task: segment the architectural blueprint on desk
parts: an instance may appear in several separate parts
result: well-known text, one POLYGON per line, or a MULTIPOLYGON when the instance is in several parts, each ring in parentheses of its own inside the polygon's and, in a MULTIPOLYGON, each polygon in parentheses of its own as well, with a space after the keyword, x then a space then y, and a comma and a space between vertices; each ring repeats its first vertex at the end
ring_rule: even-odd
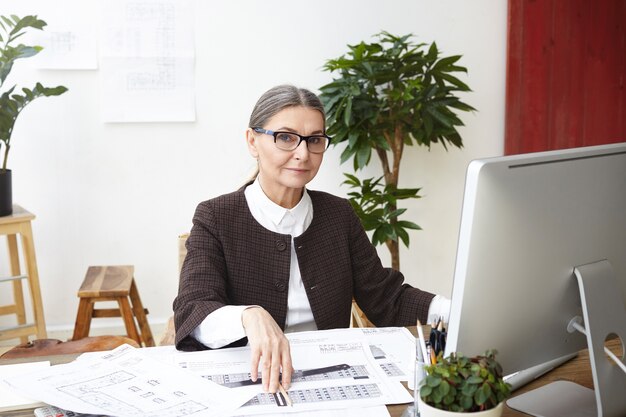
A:
POLYGON ((397 380, 407 373, 406 367, 412 348, 412 336, 403 334, 407 329, 388 328, 384 329, 349 329, 288 334, 291 343, 293 363, 300 377, 292 385, 289 392, 294 407, 287 407, 284 397, 264 393, 261 385, 246 385, 236 388, 227 388, 225 382, 249 379, 250 350, 245 348, 189 353, 178 353, 173 346, 138 349, 126 345, 109 352, 83 354, 74 362, 7 379, 7 387, 18 390, 30 397, 64 409, 90 414, 128 416, 217 416, 268 413, 274 416, 287 412, 322 410, 328 411, 342 409, 342 417, 350 417, 346 409, 358 410, 359 417, 386 414, 385 404, 410 402, 412 398, 397 380), (310 369, 341 365, 324 372, 310 373, 310 369))
POLYGON ((382 327, 378 328, 356 328, 294 333, 286 334, 292 345, 300 343, 321 342, 343 339, 365 338, 365 342, 378 365, 389 378, 400 381, 406 381, 412 377, 414 362, 415 338, 405 327, 382 327))
MULTIPOLYGON (((247 392, 250 398, 235 414, 243 415, 359 407, 410 402, 412 398, 398 381, 398 375, 389 376, 385 369, 390 369, 392 364, 404 374, 403 365, 389 362, 391 354, 386 352, 382 343, 373 344, 377 349, 370 349, 371 334, 367 335, 359 329, 336 330, 296 333, 287 335, 290 340, 292 360, 295 372, 288 394, 294 406, 289 408, 280 393, 274 394, 264 393, 261 384, 236 384, 250 379, 250 348, 241 348, 176 354, 175 362, 181 367, 212 381, 235 390, 247 392), (312 371, 320 368, 330 368, 323 372, 312 371), (376 352, 378 360, 372 355, 372 351, 376 352)), ((396 353, 397 358, 408 357, 409 353, 396 353)), ((381 331, 373 332, 374 338, 384 336, 381 331)), ((390 330, 388 336, 396 332, 390 330)))
POLYGON ((141 349, 135 349, 128 345, 124 345, 116 349, 67 364, 54 366, 17 377, 8 378, 3 381, 11 388, 23 393, 29 397, 63 409, 88 414, 122 416, 157 416, 170 417, 190 415, 199 416, 217 416, 228 415, 250 398, 246 393, 230 390, 144 354, 141 349))

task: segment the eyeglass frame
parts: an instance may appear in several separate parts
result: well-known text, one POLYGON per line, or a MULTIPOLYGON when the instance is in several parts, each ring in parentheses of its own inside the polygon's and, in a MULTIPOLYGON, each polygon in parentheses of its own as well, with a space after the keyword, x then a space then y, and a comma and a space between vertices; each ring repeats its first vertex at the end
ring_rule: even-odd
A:
POLYGON ((306 142, 307 150, 312 153, 317 154, 323 154, 329 147, 332 141, 331 137, 325 134, 320 134, 305 136, 294 132, 288 131, 274 131, 257 127, 253 127, 252 130, 257 133, 262 134, 266 134, 270 135, 274 137, 274 143, 276 144, 278 134, 284 133, 298 136, 299 140, 296 146, 292 149, 283 149, 277 146, 276 147, 281 150, 288 151, 292 151, 298 148, 303 140, 306 142), (315 137, 325 137, 328 141, 324 151, 320 152, 316 152, 312 151, 309 147, 309 140, 315 137))

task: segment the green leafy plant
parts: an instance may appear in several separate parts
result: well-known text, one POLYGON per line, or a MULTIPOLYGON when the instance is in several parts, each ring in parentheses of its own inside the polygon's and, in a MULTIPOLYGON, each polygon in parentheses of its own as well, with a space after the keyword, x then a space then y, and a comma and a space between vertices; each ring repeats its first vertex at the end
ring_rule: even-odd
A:
POLYGON ((462 148, 462 139, 455 127, 464 125, 454 112, 475 110, 456 97, 455 93, 470 91, 469 87, 452 74, 467 71, 456 63, 461 56, 441 57, 435 42, 426 48, 426 44, 415 44, 410 39, 413 34, 399 37, 382 31, 374 42, 348 46, 348 53, 325 63, 324 70, 338 75, 332 82, 321 87, 320 97, 327 113, 328 134, 333 136, 333 144, 347 143, 341 155, 342 163, 352 158, 355 172, 370 164, 372 152, 380 159, 383 172, 384 186, 377 179, 371 178, 360 182, 350 175, 344 184, 360 190, 350 194, 353 207, 362 206, 363 210, 356 210, 366 230, 375 230, 372 239, 374 244, 385 243, 391 253, 392 267, 399 270, 399 240, 409 246, 408 229, 419 229, 416 223, 398 220, 404 210, 399 211, 396 204, 397 199, 418 198, 419 188, 398 189, 401 160, 405 146, 422 145, 429 147, 434 143, 441 143, 446 150, 449 145, 462 148), (391 198, 381 197, 387 193, 395 193, 391 198))
MULTIPOLYGON (((22 44, 12 45, 18 38, 25 34, 28 28, 43 30, 47 23, 36 16, 27 16, 20 18, 12 14, 10 17, 0 16, 0 90, 4 85, 5 81, 17 59, 34 56, 43 49, 39 46, 27 46, 22 44)), ((22 88, 22 94, 16 93, 14 85, 0 95, 0 140, 4 145, 4 156, 2 166, 2 173, 6 171, 8 154, 11 146, 11 138, 16 119, 20 113, 27 105, 38 97, 47 96, 57 96, 67 91, 66 87, 60 85, 50 89, 37 82, 33 88, 22 88)))
POLYGON ((347 179, 342 183, 360 190, 349 193, 351 205, 359 217, 366 231, 373 231, 372 240, 374 245, 382 244, 391 236, 395 239, 400 238, 405 245, 409 245, 409 236, 406 229, 421 229, 418 225, 412 222, 399 220, 392 223, 391 220, 406 212, 406 208, 397 209, 397 200, 412 198, 422 198, 418 194, 420 188, 410 189, 398 189, 392 184, 385 185, 381 184, 383 177, 366 179, 362 182, 354 175, 343 173, 347 179))
POLYGON ((495 407, 510 396, 510 384, 503 382, 502 368, 495 358, 497 351, 491 350, 486 352, 484 356, 478 356, 469 358, 459 354, 452 353, 448 358, 438 357, 436 363, 426 366, 426 377, 422 380, 419 393, 423 402, 436 408, 458 412, 471 412, 488 410, 495 407))

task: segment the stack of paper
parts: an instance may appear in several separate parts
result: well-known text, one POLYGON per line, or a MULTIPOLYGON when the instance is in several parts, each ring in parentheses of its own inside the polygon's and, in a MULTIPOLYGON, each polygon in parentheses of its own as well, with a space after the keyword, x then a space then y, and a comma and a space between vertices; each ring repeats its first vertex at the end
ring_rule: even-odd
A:
MULTIPOLYGON (((5 385, 0 383, 0 411, 8 411, 29 408, 33 408, 45 404, 40 401, 25 397, 18 394, 5 385)), ((18 364, 0 366, 0 381, 12 377, 25 374, 50 367, 50 361, 45 361, 43 362, 37 362, 18 364)))
POLYGON ((241 416, 266 414, 277 415, 299 412, 305 415, 348 417, 352 415, 360 417, 388 415, 385 404, 411 403, 412 397, 399 381, 408 379, 412 365, 411 357, 414 339, 405 328, 388 328, 384 329, 346 329, 286 334, 290 341, 292 361, 295 370, 288 393, 292 406, 280 393, 272 394, 264 392, 262 384, 250 382, 250 347, 182 353, 170 348, 155 348, 135 349, 126 345, 109 352, 85 354, 72 363, 39 369, 31 373, 3 377, 5 386, 31 397, 63 409, 84 413, 124 416, 155 416, 200 415, 241 416))

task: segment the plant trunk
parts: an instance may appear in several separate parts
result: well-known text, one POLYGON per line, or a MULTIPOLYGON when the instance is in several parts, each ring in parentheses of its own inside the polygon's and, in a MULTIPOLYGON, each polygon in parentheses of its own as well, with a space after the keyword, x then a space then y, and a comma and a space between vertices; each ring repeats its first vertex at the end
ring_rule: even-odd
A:
MULTIPOLYGON (((399 174, 400 164, 404 147, 403 132, 400 126, 396 126, 393 131, 393 135, 389 135, 391 140, 391 148, 393 157, 392 161, 391 170, 389 170, 389 164, 385 179, 387 184, 393 184, 397 189, 399 178, 399 174)), ((400 269, 399 240, 395 241, 391 240, 386 242, 391 256, 392 268, 399 271, 400 269)), ((399 220, 396 217, 389 220, 393 227, 397 222, 399 220)), ((392 210, 396 210, 397 206, 392 206, 392 210)))
MULTIPOLYGON (((399 270, 400 266, 399 251, 399 246, 398 241, 388 240, 385 243, 391 255, 391 267, 396 270, 399 270)), ((393 219, 394 221, 397 219, 393 219)))
MULTIPOLYGON (((387 153, 384 149, 377 147, 375 148, 382 165, 384 177, 386 185, 394 185, 397 189, 399 174, 400 164, 404 146, 403 136, 403 132, 400 126, 396 126, 392 132, 382 132, 391 150, 392 156, 391 165, 387 153)), ((385 242, 391 256, 392 269, 400 270, 399 245, 399 241, 388 240, 385 242)), ((389 222, 393 225, 398 222, 397 218, 392 218, 389 222)), ((397 206, 391 206, 392 210, 396 210, 397 206)))

